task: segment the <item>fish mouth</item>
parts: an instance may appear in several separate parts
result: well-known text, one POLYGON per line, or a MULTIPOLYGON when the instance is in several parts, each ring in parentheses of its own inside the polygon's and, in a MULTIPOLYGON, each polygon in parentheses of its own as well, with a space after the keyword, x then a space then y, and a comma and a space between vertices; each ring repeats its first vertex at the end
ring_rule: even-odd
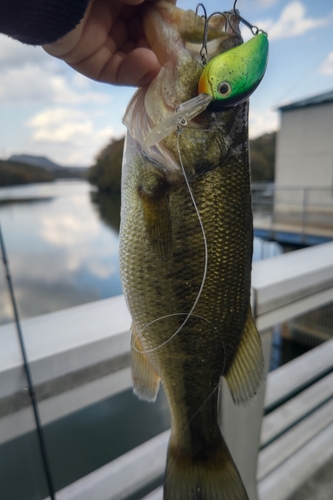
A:
MULTIPOLYGON (((182 110, 182 105, 187 102, 198 97, 198 83, 203 69, 200 52, 202 48, 204 29, 204 19, 191 10, 185 11, 165 1, 160 1, 148 4, 143 17, 143 25, 146 38, 151 48, 156 55, 162 67, 158 75, 150 85, 139 90, 126 111, 123 122, 126 126, 130 135, 138 142, 147 158, 160 165, 167 172, 179 175, 181 171, 178 158, 175 153, 175 147, 168 144, 169 137, 165 138, 165 131, 161 136, 161 129, 153 130, 160 124, 163 130, 165 120, 173 122, 173 131, 177 129, 178 123, 173 117, 178 114, 176 110, 182 110), (149 135, 154 130, 153 136, 149 135)), ((242 39, 239 31, 239 21, 233 12, 212 17, 209 24, 207 37, 208 61, 216 56, 242 43, 242 39)), ((197 99, 194 106, 201 114, 197 119, 192 121, 180 114, 177 118, 184 118, 189 123, 188 128, 197 127, 202 127, 202 120, 210 120, 210 114, 200 112, 206 109, 211 100, 210 96, 197 99)))
MULTIPOLYGON (((151 148, 177 130, 186 125, 204 111, 214 101, 211 92, 198 92, 198 81, 203 68, 203 64, 242 42, 239 30, 239 19, 232 13, 218 13, 210 18, 205 30, 205 19, 192 11, 183 11, 166 2, 157 2, 157 12, 152 9, 148 10, 144 20, 145 32, 147 39, 164 69, 174 63, 174 73, 178 73, 181 84, 177 86, 177 82, 173 83, 174 90, 171 95, 164 90, 165 99, 161 101, 164 106, 164 118, 153 126, 143 142, 143 149, 148 157, 151 148), (170 23, 175 29, 173 37, 169 37, 168 43, 163 37, 162 23, 170 23), (186 81, 181 77, 183 72, 186 76, 186 81), (204 34, 206 34, 206 39, 204 42, 204 34)), ((146 107, 149 107, 149 92, 147 92, 146 107)), ((196 126, 195 122, 191 122, 191 127, 196 126)), ((153 109, 149 115, 153 117, 153 109)))
POLYGON ((167 137, 173 132, 182 128, 188 124, 188 122, 192 120, 201 113, 211 104, 213 97, 210 95, 202 93, 179 106, 175 111, 152 129, 144 141, 143 146, 144 151, 146 151, 153 146, 167 137))
MULTIPOLYGON (((205 22, 204 18, 190 10, 185 11, 176 7, 170 3, 162 0, 152 4, 147 9, 143 20, 145 35, 147 40, 162 66, 164 66, 171 59, 179 56, 179 50, 174 51, 181 38, 183 46, 191 57, 201 64, 201 51, 203 44, 205 26, 205 22), (173 27, 174 32, 172 37, 170 37, 170 31, 163 29, 168 24, 173 27)), ((210 18, 207 27, 207 61, 213 58, 217 55, 233 47, 242 43, 242 40, 239 28, 239 20, 233 12, 218 13, 210 18)))

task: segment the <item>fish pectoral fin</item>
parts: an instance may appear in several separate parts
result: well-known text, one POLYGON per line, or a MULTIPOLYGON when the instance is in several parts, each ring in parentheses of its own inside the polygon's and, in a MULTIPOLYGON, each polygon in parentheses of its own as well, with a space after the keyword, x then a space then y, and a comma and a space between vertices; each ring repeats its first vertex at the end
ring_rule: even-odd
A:
POLYGON ((151 244, 155 251, 162 255, 170 254, 172 242, 172 227, 169 209, 169 205, 166 188, 163 182, 156 180, 155 185, 151 186, 147 190, 143 187, 139 190, 145 223, 145 228, 151 244))
POLYGON ((261 340, 252 315, 251 308, 249 308, 247 320, 234 360, 228 370, 224 375, 231 393, 233 401, 237 404, 246 404, 254 399, 260 387, 263 378, 264 360, 262 350, 261 340))
POLYGON ((133 325, 132 324, 131 360, 132 378, 134 395, 135 393, 139 399, 151 402, 155 401, 159 390, 160 378, 149 360, 148 356, 145 353, 139 338, 133 325))

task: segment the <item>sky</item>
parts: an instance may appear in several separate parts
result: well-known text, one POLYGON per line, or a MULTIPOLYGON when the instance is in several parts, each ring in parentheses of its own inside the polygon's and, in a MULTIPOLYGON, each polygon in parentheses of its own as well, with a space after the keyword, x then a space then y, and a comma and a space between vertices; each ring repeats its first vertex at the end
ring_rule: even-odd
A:
MULTIPOLYGON (((118 138, 125 134, 122 117, 135 89, 108 85, 92 81, 74 71, 64 63, 49 56, 39 47, 27 46, 0 34, 0 159, 5 159, 14 154, 24 154, 43 155, 62 165, 91 166, 98 152, 113 138, 118 138)), ((244 18, 268 33, 270 45, 269 63, 264 79, 250 100, 250 137, 254 138, 279 128, 279 114, 277 107, 283 104, 328 91, 333 90, 333 4, 331 0, 238 0, 237 7, 244 18)), ((202 0, 209 14, 217 10, 231 10, 234 0, 202 0)), ((178 0, 178 7, 195 10, 198 1, 188 0, 178 0)), ((245 41, 252 36, 245 26, 242 30, 245 41)))

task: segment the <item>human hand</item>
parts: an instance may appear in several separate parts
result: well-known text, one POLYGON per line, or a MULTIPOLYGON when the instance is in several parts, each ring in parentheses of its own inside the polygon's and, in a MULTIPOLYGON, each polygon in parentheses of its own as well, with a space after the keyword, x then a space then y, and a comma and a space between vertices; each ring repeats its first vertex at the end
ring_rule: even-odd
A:
POLYGON ((141 15, 148 0, 90 0, 85 16, 76 28, 56 42, 43 47, 46 52, 53 56, 63 60, 75 70, 92 79, 102 82, 119 85, 136 86, 142 86, 147 85, 153 80, 160 70, 160 65, 155 54, 150 48, 145 37, 141 20, 141 15))

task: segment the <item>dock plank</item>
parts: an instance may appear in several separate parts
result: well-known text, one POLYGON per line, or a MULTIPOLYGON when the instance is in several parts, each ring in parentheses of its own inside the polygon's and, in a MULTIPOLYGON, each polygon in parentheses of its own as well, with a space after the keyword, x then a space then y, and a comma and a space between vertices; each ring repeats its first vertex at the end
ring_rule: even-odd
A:
POLYGON ((141 500, 163 500, 163 489, 161 488, 159 488, 155 490, 148 495, 144 497, 145 498, 141 500))
POLYGON ((333 367, 333 339, 326 342, 270 373, 267 378, 265 404, 265 411, 269 412, 286 401, 330 372, 333 367))
POLYGON ((256 262, 253 267, 252 278, 252 287, 255 291, 256 297, 256 311, 258 316, 295 302, 332 287, 333 279, 333 241, 317 246, 303 249, 296 252, 292 252, 271 258, 256 262))
POLYGON ((260 443, 262 447, 266 446, 280 435, 327 401, 333 396, 333 373, 331 373, 290 400, 273 411, 264 418, 262 423, 261 438, 260 443))
POLYGON ((258 462, 257 478, 260 480, 267 475, 290 457, 303 446, 310 441, 329 425, 333 423, 333 399, 326 404, 300 422, 300 423, 286 432, 278 439, 265 448, 259 453, 258 462))
POLYGON ((290 457, 277 468, 258 482, 258 491, 260 500, 285 500, 298 490, 312 475, 333 458, 333 424, 330 424, 310 441, 290 457))

